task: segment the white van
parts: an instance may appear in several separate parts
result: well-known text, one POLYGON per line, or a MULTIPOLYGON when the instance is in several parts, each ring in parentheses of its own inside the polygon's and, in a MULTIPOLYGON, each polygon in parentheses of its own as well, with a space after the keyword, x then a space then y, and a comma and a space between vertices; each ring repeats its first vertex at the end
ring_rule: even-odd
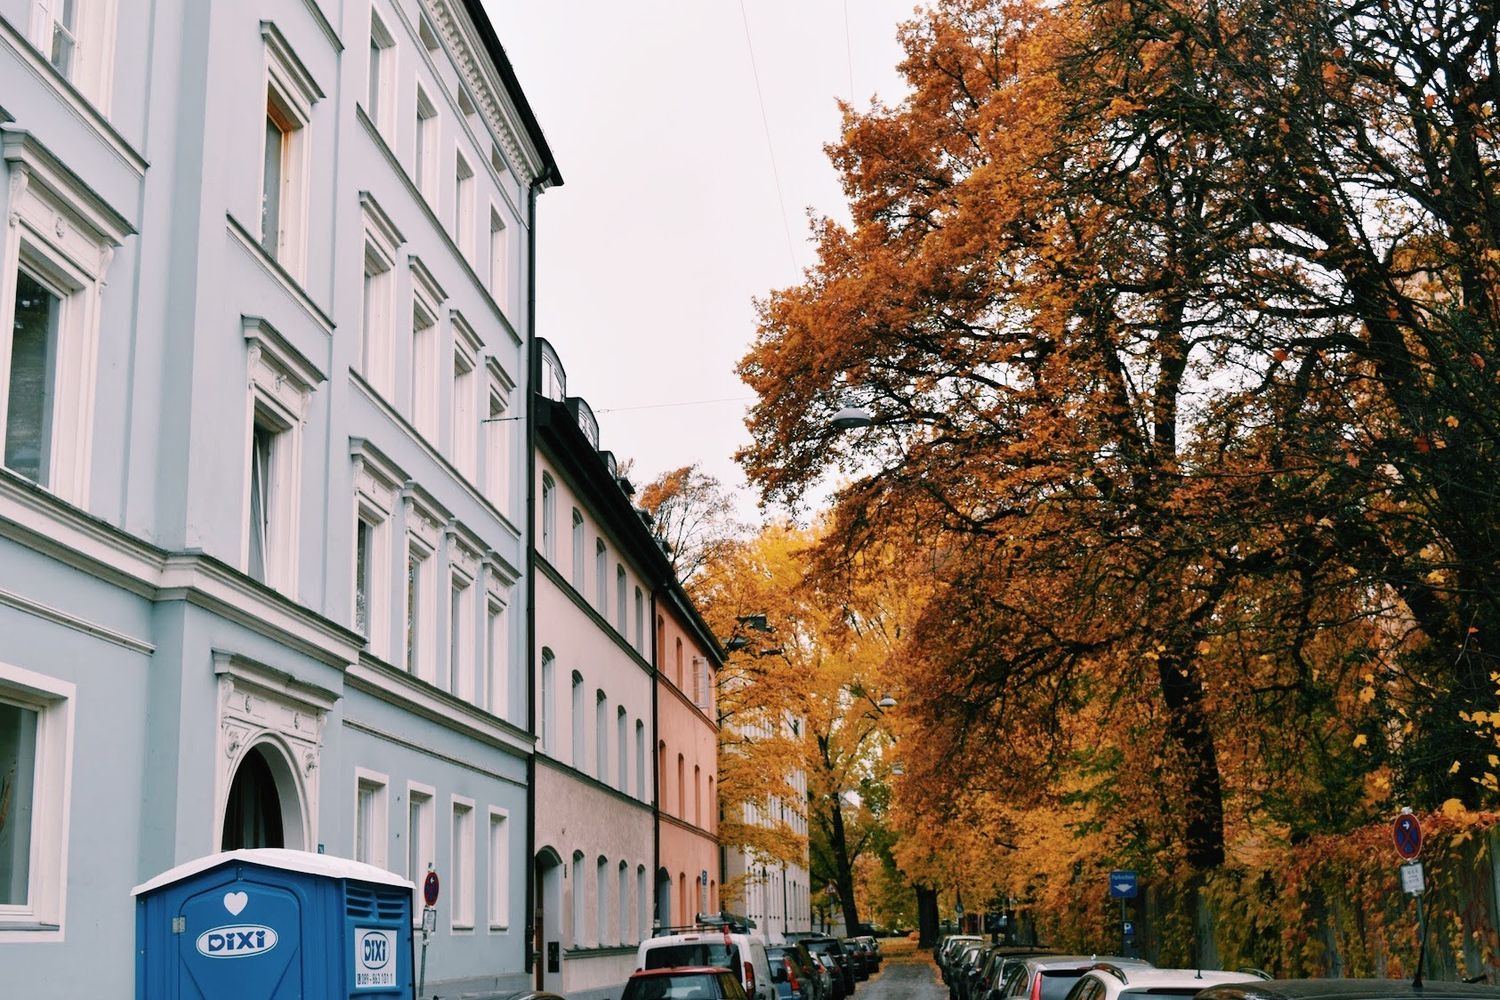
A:
POLYGON ((776 1000, 776 989, 772 980, 765 942, 759 937, 725 927, 704 926, 692 929, 677 929, 642 941, 638 948, 636 970, 681 967, 721 967, 735 972, 741 980, 748 1000, 776 1000))

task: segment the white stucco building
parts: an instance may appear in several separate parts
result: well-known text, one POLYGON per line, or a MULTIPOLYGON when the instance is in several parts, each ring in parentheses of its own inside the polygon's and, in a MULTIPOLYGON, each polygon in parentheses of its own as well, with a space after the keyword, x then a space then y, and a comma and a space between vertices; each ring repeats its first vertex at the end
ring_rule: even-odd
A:
POLYGON ((427 966, 428 991, 497 988, 527 982, 528 768, 526 413, 531 230, 536 196, 561 176, 479 0, 0 0, 0 724, 0 958, 8 993, 38 997, 127 996, 136 945, 131 886, 189 859, 236 846, 287 846, 360 858, 420 880, 430 865, 445 883, 427 966))

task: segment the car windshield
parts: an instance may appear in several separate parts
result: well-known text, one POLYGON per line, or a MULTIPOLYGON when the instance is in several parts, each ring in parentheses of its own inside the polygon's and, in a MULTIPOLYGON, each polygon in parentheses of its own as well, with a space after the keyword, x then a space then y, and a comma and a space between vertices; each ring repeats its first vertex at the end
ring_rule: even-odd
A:
POLYGON ((831 940, 811 940, 806 942, 808 948, 811 952, 822 954, 842 954, 842 949, 839 942, 831 940))
POLYGON ((716 974, 709 973, 693 973, 678 975, 666 975, 632 978, 627 985, 621 1000, 718 1000, 722 995, 716 974))
POLYGON ((737 946, 719 941, 704 941, 652 947, 647 950, 644 969, 672 968, 693 966, 738 969, 739 957, 737 946))

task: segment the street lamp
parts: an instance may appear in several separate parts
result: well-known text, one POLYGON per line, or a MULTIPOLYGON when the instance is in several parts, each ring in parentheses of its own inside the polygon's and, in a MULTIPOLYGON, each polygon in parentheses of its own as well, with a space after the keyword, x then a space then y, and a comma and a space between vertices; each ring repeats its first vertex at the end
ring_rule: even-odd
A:
POLYGON ((869 411, 863 407, 851 405, 846 405, 838 410, 831 419, 831 426, 837 430, 847 430, 867 427, 873 424, 873 419, 869 411))
POLYGON ((896 699, 887 691, 877 703, 879 708, 886 710, 896 707, 897 703, 896 699))

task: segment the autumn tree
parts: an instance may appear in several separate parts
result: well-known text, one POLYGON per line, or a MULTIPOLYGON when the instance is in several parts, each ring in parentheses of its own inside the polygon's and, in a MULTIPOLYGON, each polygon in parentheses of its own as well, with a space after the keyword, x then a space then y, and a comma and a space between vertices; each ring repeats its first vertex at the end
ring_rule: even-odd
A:
POLYGON ((640 504, 652 517, 652 530, 665 545, 668 557, 679 580, 689 587, 695 576, 733 541, 748 530, 737 518, 733 499, 718 478, 703 471, 698 462, 663 473, 641 489, 640 504))

